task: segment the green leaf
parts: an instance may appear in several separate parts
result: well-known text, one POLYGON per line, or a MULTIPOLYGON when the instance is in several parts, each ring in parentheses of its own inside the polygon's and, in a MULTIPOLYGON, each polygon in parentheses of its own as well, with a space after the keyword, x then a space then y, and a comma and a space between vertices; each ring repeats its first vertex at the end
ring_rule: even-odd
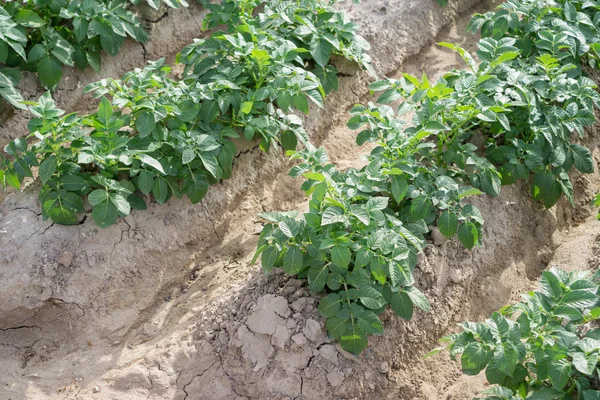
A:
POLYGON ((438 227, 440 231, 444 236, 448 238, 452 238, 456 234, 458 227, 458 216, 454 213, 447 210, 440 215, 438 222, 438 227))
POLYGON ((471 342, 465 349, 461 357, 461 366, 464 373, 468 375, 476 375, 480 373, 486 366, 488 361, 488 351, 478 342, 471 342))
POLYGON ((583 396, 583 400, 600 400, 600 391, 596 390, 585 390, 582 392, 583 396))
POLYGON ((360 249, 356 254, 355 258, 354 267, 355 269, 363 267, 368 265, 371 261, 372 257, 371 253, 363 249, 360 249))
POLYGON ((349 264, 351 259, 351 254, 350 250, 346 247, 340 246, 334 246, 331 251, 332 262, 339 267, 346 269, 348 269, 349 264))
POLYGON ((190 148, 187 148, 183 150, 182 155, 182 163, 184 164, 188 164, 196 158, 196 152, 194 149, 190 148))
POLYGON ((582 309, 585 308, 590 308, 596 305, 599 298, 596 294, 584 289, 579 289, 571 291, 564 295, 561 303, 565 305, 582 309))
POLYGON ((286 272, 291 275, 295 275, 299 273, 303 268, 303 255, 302 250, 298 247, 294 245, 288 247, 284 256, 283 261, 283 267, 286 272))
POLYGON ((58 59, 52 56, 44 56, 38 61, 37 66, 37 70, 38 76, 41 82, 50 90, 54 90, 61 78, 63 65, 58 59))
POLYGON ((572 355, 573 359, 572 363, 575 368, 582 373, 589 376, 593 376, 598 364, 599 357, 597 353, 594 353, 587 355, 585 353, 577 352, 572 355))
POLYGON ((65 175, 60 178, 61 187, 69 191, 79 191, 83 189, 87 186, 87 182, 81 177, 76 175, 65 175))
POLYGON ((261 256, 261 265, 265 274, 270 273, 276 262, 279 256, 279 252, 276 247, 271 245, 266 248, 263 252, 261 256))
POLYGON ((362 331, 363 331, 367 334, 378 335, 383 333, 383 326, 380 320, 377 315, 373 311, 366 310, 359 315, 355 317, 358 325, 362 331))
POLYGON ((331 339, 335 339, 339 338, 347 331, 349 323, 347 319, 343 319, 336 316, 333 316, 326 319, 326 328, 331 339))
POLYGON ((329 273, 329 268, 325 265, 320 266, 315 266, 311 267, 308 271, 308 276, 307 274, 308 281, 311 291, 315 293, 320 292, 323 290, 327 282, 328 277, 329 273))
POLYGON ((109 197, 112 202, 117 208, 118 212, 125 216, 129 215, 131 210, 131 207, 129 203, 126 198, 122 195, 118 194, 113 194, 109 197))
MULTIPOLYGON (((202 103, 200 110, 200 116, 204 122, 210 122, 214 120, 218 116, 219 112, 219 107, 217 101, 211 100, 207 100, 202 103)), ((245 113, 249 113, 249 111, 245 113)))
POLYGON ((286 131, 281 134, 281 143, 284 149, 287 150, 296 150, 297 146, 297 138, 293 131, 286 131))
POLYGON ((587 148, 577 144, 572 144, 571 148, 573 156, 573 160, 576 168, 581 172, 586 173, 594 173, 594 163, 593 158, 591 152, 587 148))
POLYGON ((467 223, 460 224, 458 228, 458 238, 462 245, 466 248, 470 250, 477 244, 478 240, 478 234, 477 227, 471 222, 465 222, 467 223))
POLYGON ((494 360, 499 371, 512 378, 518 361, 518 354, 516 350, 512 344, 508 343, 504 343, 497 346, 494 352, 494 360))
POLYGON ((358 293, 358 297, 362 303, 368 308, 373 309, 379 309, 383 307, 386 303, 385 299, 381 293, 373 287, 366 286, 359 288, 358 293))
POLYGON ((106 127, 108 127, 110 120, 113 115, 113 110, 112 105, 106 97, 102 97, 99 106, 97 114, 97 119, 106 127))
POLYGON ((105 189, 97 189, 93 191, 88 195, 88 200, 91 205, 95 206, 107 200, 108 200, 109 196, 105 189))
POLYGON ((425 218, 431 211, 431 203, 426 195, 421 195, 414 199, 413 200, 410 208, 411 220, 416 221, 425 218))
POLYGON ((420 308, 426 312, 430 311, 430 303, 422 292, 413 286, 410 286, 405 288, 406 293, 414 305, 420 308))
POLYGON ((342 300, 339 295, 335 293, 331 293, 322 299, 319 303, 318 310, 320 315, 325 318, 329 318, 334 317, 341 308, 342 300))
POLYGON ((559 199, 562 192, 562 188, 559 182, 555 180, 553 175, 549 173, 536 173, 532 183, 532 196, 534 200, 542 201, 547 209, 548 208, 552 207, 559 199))
POLYGON ((407 193, 408 191, 408 184, 405 178, 401 176, 397 175, 391 175, 391 186, 392 194, 396 202, 400 203, 407 193))
POLYGON ((305 114, 308 114, 309 108, 308 101, 305 95, 301 93, 297 93, 293 95, 292 99, 292 103, 297 109, 305 114))
POLYGON ((202 199, 207 192, 209 185, 205 172, 197 173, 195 172, 189 176, 184 179, 182 187, 188 197, 193 204, 195 204, 202 200, 202 199))
POLYGON ((38 28, 45 25, 47 23, 37 14, 31 10, 26 9, 22 9, 14 15, 14 21, 23 26, 31 28, 38 28))
POLYGON ((42 183, 46 183, 53 175, 57 168, 57 158, 54 154, 45 159, 41 164, 39 168, 39 176, 42 182, 42 183))
POLYGON ((62 206, 58 205, 52 209, 49 215, 53 222, 64 225, 73 225, 78 223, 76 215, 74 211, 62 206))
POLYGON ((571 373, 571 366, 564 360, 557 361, 551 361, 549 366, 548 373, 551 382, 554 388, 561 390, 566 386, 569 380, 571 373))
POLYGON ((137 130, 141 137, 145 137, 151 133, 154 129, 156 125, 155 118, 150 112, 144 111, 136 115, 135 125, 137 130))
POLYGON ((361 330, 357 325, 352 325, 347 331, 347 332, 340 337, 340 344, 342 348, 352 354, 357 355, 361 353, 368 345, 368 341, 366 333, 361 330))
POLYGON ((240 108, 240 112, 243 114, 249 114, 252 110, 253 106, 253 102, 251 101, 242 103, 240 108))
POLYGON ((163 177, 157 176, 154 181, 152 192, 153 196, 157 203, 161 204, 165 203, 169 195, 169 187, 167 181, 163 177))
POLYGON ((408 294, 403 291, 392 293, 391 298, 390 304, 392 309, 397 315, 406 320, 410 320, 412 318, 414 310, 413 304, 408 294))
POLYGON ((116 206, 108 198, 102 202, 94 206, 91 215, 94 220, 99 227, 104 228, 114 224, 118 217, 118 211, 116 206))
POLYGON ((219 164, 217 159, 213 153, 207 152, 201 152, 199 156, 204 166, 209 173, 216 179, 221 179, 221 169, 219 168, 219 164))
POLYGON ((154 183, 154 174, 146 170, 141 170, 138 179, 137 184, 140 191, 146 195, 148 195, 152 190, 154 183))
POLYGON ((156 169, 163 174, 165 174, 165 172, 160 162, 151 156, 147 154, 139 154, 138 156, 139 160, 148 165, 156 169))
POLYGON ((314 37, 310 45, 310 52, 313 58, 321 67, 325 67, 328 63, 330 58, 333 47, 328 41, 322 38, 314 37))
POLYGON ((113 33, 109 34, 100 34, 100 42, 102 49, 112 56, 116 56, 123 45, 124 41, 124 37, 113 33))

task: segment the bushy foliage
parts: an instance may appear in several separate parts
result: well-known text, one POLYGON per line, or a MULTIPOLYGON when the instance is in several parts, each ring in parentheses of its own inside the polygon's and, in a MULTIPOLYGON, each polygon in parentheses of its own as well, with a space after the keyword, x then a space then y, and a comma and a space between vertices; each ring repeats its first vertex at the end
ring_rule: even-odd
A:
MULTIPOLYGON (((461 332, 442 339, 454 360, 460 356, 462 372, 468 375, 476 375, 485 370, 486 380, 494 386, 485 392, 488 400, 551 399, 569 399, 594 400, 600 397, 600 382, 598 372, 598 362, 600 354, 600 329, 595 321, 600 318, 599 273, 592 278, 588 272, 566 272, 557 268, 543 273, 538 291, 525 293, 521 302, 505 307, 483 322, 468 322, 461 324, 461 332)), ((443 350, 437 348, 433 353, 443 350)))
POLYGON ((326 318, 329 336, 340 339, 342 347, 358 355, 367 345, 367 335, 383 333, 378 315, 388 306, 401 317, 410 319, 415 306, 425 310, 429 308, 426 298, 415 287, 412 271, 433 225, 446 237, 456 236, 468 250, 481 244, 483 217, 474 205, 461 203, 464 196, 483 193, 498 197, 502 186, 522 180, 530 181, 532 198, 550 208, 564 195, 573 204, 573 189, 568 173, 574 167, 582 173, 594 172, 594 164, 590 151, 577 143, 585 128, 595 122, 594 109, 600 107, 600 99, 595 82, 582 74, 584 65, 597 66, 597 51, 600 35, 594 22, 600 15, 589 2, 567 1, 563 3, 524 1, 509 1, 496 12, 475 16, 469 25, 471 30, 481 29, 476 62, 473 56, 458 46, 448 43, 439 44, 457 52, 465 60, 466 69, 449 72, 433 83, 424 74, 420 79, 405 73, 398 79, 386 79, 372 83, 369 88, 380 93, 377 105, 358 105, 352 109, 348 127, 358 130, 357 145, 371 142, 376 145, 365 167, 341 172, 328 164, 325 150, 310 148, 292 155, 303 162, 292 169, 291 175, 305 177, 303 187, 312 198, 309 212, 302 215, 286 213, 262 214, 268 222, 259 241, 257 255, 262 253, 261 263, 267 272, 274 266, 282 266, 288 273, 306 277, 313 292, 326 292, 318 311, 326 318), (403 125, 402 116, 414 112, 409 126, 403 125), (401 102, 396 112, 386 104, 401 102))
POLYGON ((35 118, 30 121, 31 139, 37 139, 31 146, 23 137, 12 142, 4 149, 11 156, 3 161, 0 182, 18 188, 25 177, 33 177, 31 167, 39 167, 39 176, 43 185, 40 197, 43 216, 61 224, 77 224, 77 214, 85 211, 85 198, 93 209, 91 215, 99 226, 107 227, 134 208, 142 209, 146 207, 143 195, 151 195, 160 204, 171 198, 185 195, 195 204, 202 199, 210 185, 230 176, 236 149, 233 140, 241 136, 248 140, 257 139, 265 151, 275 144, 290 150, 308 141, 300 119, 292 110, 309 113, 309 101, 322 108, 325 90, 310 66, 321 63, 328 69, 328 59, 313 60, 310 45, 286 36, 290 31, 299 31, 314 17, 323 22, 315 27, 314 36, 327 37, 341 49, 349 48, 360 49, 363 65, 368 66, 368 59, 362 53, 365 43, 353 44, 353 26, 347 26, 338 33, 327 30, 326 20, 345 21, 345 17, 326 3, 281 1, 269 3, 268 7, 284 7, 290 20, 284 30, 262 22, 271 16, 261 12, 255 16, 242 14, 235 17, 244 23, 231 25, 228 32, 214 32, 209 39, 197 40, 182 50, 177 59, 185 66, 182 79, 171 79, 170 68, 161 60, 127 74, 120 80, 106 79, 85 88, 101 98, 98 111, 90 115, 67 114, 56 108, 49 94, 42 97, 37 105, 29 107, 35 118))
MULTIPOLYGON (((141 0, 89 0, 79 1, 57 0, 41 0, 19 1, 9 0, 0 7, 0 63, 24 70, 35 72, 44 86, 52 91, 56 88, 61 77, 64 65, 84 69, 90 66, 99 72, 101 67, 101 50, 115 57, 128 36, 141 43, 147 42, 149 37, 137 15, 129 9, 131 4, 139 4, 141 0)), ((13 90, 3 90, 7 85, 0 76, 0 96, 19 108, 23 108, 21 96, 13 90)), ((187 6, 186 1, 176 0, 166 0, 166 4, 172 7, 187 6)), ((163 2, 159 0, 148 0, 149 5, 157 10, 163 2)))

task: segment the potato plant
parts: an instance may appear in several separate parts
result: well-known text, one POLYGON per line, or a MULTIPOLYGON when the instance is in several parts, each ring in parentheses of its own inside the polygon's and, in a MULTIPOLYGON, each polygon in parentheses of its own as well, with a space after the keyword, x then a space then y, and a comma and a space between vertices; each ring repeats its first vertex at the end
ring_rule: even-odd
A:
MULTIPOLYGON (((306 65, 312 63, 310 49, 298 46, 279 31, 262 24, 265 15, 259 13, 255 16, 245 15, 243 24, 232 25, 229 32, 217 32, 184 48, 177 58, 185 66, 182 79, 173 79, 163 60, 152 62, 145 68, 132 71, 119 80, 107 79, 89 85, 86 89, 102 99, 97 112, 89 115, 66 114, 57 108, 48 93, 29 109, 35 117, 29 123, 31 144, 21 137, 5 147, 8 157, 3 159, 0 182, 18 189, 24 179, 33 176, 32 168, 36 166, 42 185, 40 197, 43 217, 61 224, 76 224, 80 213, 86 211, 86 199, 92 209, 91 216, 100 227, 111 226, 121 216, 127 216, 132 209, 146 208, 145 196, 150 195, 157 203, 164 203, 172 196, 186 196, 195 204, 203 198, 209 186, 230 176, 236 149, 233 140, 241 136, 248 140, 257 140, 261 149, 266 151, 275 144, 291 151, 308 140, 300 119, 292 110, 309 113, 309 101, 322 108, 325 93, 320 80, 306 65)), ((319 19, 344 20, 328 5, 319 5, 319 10, 330 10, 319 19)), ((299 16, 292 21, 303 21, 304 8, 298 8, 299 16)), ((317 29, 316 35, 326 34, 317 29)))
MULTIPOLYGON (((50 90, 55 90, 62 75, 64 65, 84 69, 90 66, 99 72, 101 65, 101 50, 113 56, 118 53, 126 38, 130 37, 139 42, 146 42, 149 37, 136 14, 129 9, 129 5, 140 1, 114 0, 93 0, 79 1, 57 0, 31 0, 26 2, 16 1, 8 1, 0 7, 0 63, 36 73, 41 83, 50 90)), ((0 90, 0 95, 13 104, 16 98, 0 90)), ((186 2, 169 0, 164 2, 174 8, 186 2)), ((154 8, 158 8, 162 1, 152 0, 147 3, 154 8)))
POLYGON ((339 339, 343 348, 357 355, 367 346, 367 334, 381 334, 383 329, 377 316, 389 305, 396 314, 410 320, 415 306, 428 310, 427 300, 415 287, 412 272, 416 264, 416 254, 421 251, 433 225, 448 238, 455 236, 468 249, 481 244, 483 217, 473 205, 460 202, 464 196, 483 193, 498 197, 502 186, 522 180, 530 182, 532 198, 550 208, 564 195, 573 204, 573 189, 568 173, 574 168, 583 173, 593 173, 594 163, 590 150, 577 143, 586 127, 595 123, 594 110, 600 106, 600 99, 595 82, 583 74, 584 66, 597 67, 598 21, 600 14, 591 3, 572 0, 561 5, 551 2, 511 1, 495 13, 474 16, 469 28, 483 30, 477 53, 478 61, 458 45, 439 43, 457 52, 465 61, 466 69, 449 72, 433 83, 424 73, 420 79, 405 73, 398 79, 385 79, 370 84, 371 91, 380 93, 377 101, 381 105, 355 106, 347 126, 358 130, 357 145, 372 141, 376 146, 363 169, 340 172, 328 163, 323 149, 291 153, 302 162, 289 173, 294 176, 302 175, 306 180, 303 187, 312 198, 309 212, 302 215, 283 213, 262 214, 267 221, 256 252, 265 271, 281 266, 290 274, 306 277, 312 291, 326 293, 319 306, 330 336, 339 339), (404 125, 400 118, 409 112, 414 112, 410 124, 404 125), (400 102, 397 112, 386 105, 400 102))
POLYGON ((337 171, 334 165, 328 164, 324 149, 309 148, 291 153, 291 158, 302 161, 289 172, 293 176, 302 176, 306 179, 302 187, 311 198, 309 212, 299 215, 295 213, 266 213, 260 215, 269 222, 261 234, 255 258, 260 254, 262 267, 267 274, 274 266, 281 267, 289 274, 307 278, 310 290, 330 293, 319 302, 319 312, 326 320, 327 331, 332 338, 340 339, 342 348, 356 355, 367 346, 367 334, 382 334, 383 328, 378 316, 389 305, 395 313, 406 319, 412 318, 414 306, 429 311, 429 301, 415 285, 413 274, 418 254, 426 245, 425 236, 439 215, 440 231, 449 238, 455 235, 469 248, 480 242, 482 218, 478 209, 470 204, 461 204, 461 199, 482 192, 467 185, 461 185, 436 165, 437 149, 422 140, 432 132, 413 129, 401 129, 402 124, 392 109, 385 105, 377 107, 372 105, 354 107, 349 125, 353 129, 364 128, 359 135, 359 142, 371 141, 377 145, 370 155, 365 168, 337 171))
POLYGON ((366 52, 370 49, 369 43, 356 32, 357 27, 343 12, 335 12, 330 3, 325 1, 304 0, 284 1, 280 0, 267 2, 258 0, 227 0, 217 4, 203 3, 212 12, 203 22, 204 28, 215 28, 222 25, 228 25, 230 30, 240 24, 244 25, 246 20, 252 18, 253 13, 259 6, 262 8, 256 25, 245 29, 251 32, 260 31, 285 38, 306 51, 300 55, 301 59, 310 62, 312 71, 319 77, 326 94, 338 88, 337 68, 329 62, 332 56, 339 56, 355 62, 363 68, 375 75, 371 65, 371 59, 366 52))
MULTIPOLYGON (((523 294, 523 300, 493 313, 485 322, 466 322, 461 325, 461 332, 441 339, 453 359, 460 358, 462 372, 468 375, 476 375, 485 370, 485 378, 493 386, 485 392, 487 400, 552 399, 565 399, 594 400, 600 398, 599 358, 600 354, 600 329, 595 321, 600 317, 599 273, 592 276, 587 272, 568 272, 558 269, 543 272, 538 291, 523 294)), ((429 354, 435 354, 445 348, 439 348, 429 354)))

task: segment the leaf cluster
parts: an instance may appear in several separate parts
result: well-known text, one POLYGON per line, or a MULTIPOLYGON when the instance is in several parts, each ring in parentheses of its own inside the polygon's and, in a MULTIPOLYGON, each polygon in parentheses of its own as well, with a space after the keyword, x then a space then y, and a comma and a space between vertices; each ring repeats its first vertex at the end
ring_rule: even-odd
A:
MULTIPOLYGON (((97 112, 83 116, 67 114, 57 108, 48 93, 29 109, 36 117, 29 122, 31 145, 23 138, 11 142, 5 149, 9 156, 2 161, 3 168, 0 172, 0 183, 18 188, 25 178, 32 177, 36 167, 43 185, 40 197, 43 217, 62 224, 77 224, 77 214, 91 209, 91 215, 100 227, 109 226, 132 210, 146 208, 145 195, 162 204, 173 196, 179 198, 186 196, 194 203, 200 202, 210 185, 230 177, 234 158, 237 153, 234 141, 243 136, 245 140, 256 140, 265 152, 274 144, 290 151, 308 140, 300 119, 292 110, 309 113, 309 101, 322 108, 325 93, 320 80, 306 65, 306 59, 300 56, 311 52, 272 31, 260 31, 262 13, 240 25, 232 26, 230 32, 215 32, 207 39, 198 40, 183 49, 177 58, 184 66, 182 79, 175 79, 170 76, 171 69, 160 60, 125 74, 121 80, 105 79, 87 86, 86 90, 101 98, 97 112)), ((338 12, 330 8, 330 19, 339 19, 338 12)))
POLYGON ((332 57, 341 57, 354 62, 374 75, 370 58, 366 51, 370 50, 370 45, 357 31, 357 25, 348 19, 345 13, 335 11, 330 5, 334 2, 307 0, 266 1, 254 0, 227 0, 217 4, 203 3, 212 12, 203 22, 204 28, 214 28, 224 25, 255 35, 260 33, 275 37, 283 37, 304 51, 300 54, 301 59, 311 64, 310 68, 320 79, 326 94, 338 88, 337 68, 330 62, 332 57), (262 8, 257 23, 248 26, 245 21, 250 20, 258 7, 262 8))
POLYGON ((370 105, 353 107, 348 127, 362 130, 357 137, 360 143, 371 142, 376 145, 363 168, 340 171, 328 162, 324 149, 309 148, 291 153, 291 158, 301 160, 289 173, 293 176, 303 176, 305 181, 302 187, 311 198, 308 213, 262 213, 262 217, 269 221, 260 236, 256 256, 261 255, 262 268, 268 273, 274 267, 282 267, 287 273, 308 279, 311 291, 329 293, 320 301, 319 312, 325 318, 329 337, 339 339, 343 348, 354 354, 360 353, 367 345, 367 336, 384 332, 378 315, 390 306, 396 314, 409 321, 416 307, 429 311, 429 302, 415 286, 413 271, 417 263, 417 255, 425 247, 429 226, 437 220, 442 234, 448 237, 456 236, 469 249, 480 242, 483 219, 478 209, 471 204, 462 204, 461 199, 481 192, 473 187, 461 185, 437 166, 435 144, 424 142, 423 138, 433 134, 427 130, 401 129, 402 122, 390 107, 370 105))
POLYGON ((459 46, 448 43, 439 44, 457 52, 465 62, 467 69, 449 72, 433 83, 425 74, 420 78, 404 73, 400 79, 384 79, 370 84, 370 90, 380 93, 377 105, 357 105, 350 112, 349 128, 360 131, 356 138, 358 146, 370 142, 376 144, 363 169, 340 172, 328 163, 324 149, 310 149, 290 154, 301 161, 289 174, 306 178, 303 188, 312 199, 309 212, 302 215, 283 213, 262 214, 269 223, 265 226, 256 255, 262 254, 261 264, 266 271, 281 266, 286 272, 308 278, 309 287, 315 292, 329 293, 321 300, 320 313, 326 318, 329 336, 340 339, 342 347, 357 354, 367 346, 367 335, 382 333, 380 321, 374 318, 388 305, 401 317, 411 319, 414 306, 427 310, 427 300, 416 293, 412 272, 416 264, 416 255, 424 246, 432 226, 437 226, 441 234, 449 238, 455 235, 468 250, 482 244, 483 217, 474 205, 461 203, 464 197, 483 193, 498 197, 502 186, 522 180, 531 182, 532 198, 551 208, 563 194, 573 203, 573 189, 568 173, 574 167, 582 173, 594 172, 591 151, 577 143, 585 128, 595 122, 594 109, 600 106, 596 83, 582 74, 584 62, 596 67, 594 45, 599 39, 595 25, 574 42, 561 21, 578 27, 591 14, 596 19, 596 8, 575 0, 560 8, 550 4, 525 1, 523 6, 536 18, 515 11, 517 28, 503 22, 492 22, 494 29, 488 30, 487 20, 503 21, 507 6, 485 17, 475 16, 469 28, 483 30, 477 53, 479 61, 459 46), (577 10, 575 21, 563 11, 572 6, 577 10), (365 301, 358 295, 365 287, 371 295, 365 301), (367 312, 370 326, 360 319, 367 312), (408 125, 402 121, 412 112, 408 125), (396 111, 390 106, 400 103, 396 111))
POLYGON ((600 390, 598 363, 600 352, 600 330, 595 322, 600 316, 599 273, 592 277, 588 272, 567 272, 556 268, 543 273, 538 290, 524 295, 521 302, 505 307, 485 321, 480 323, 468 322, 462 324, 460 333, 443 338, 453 359, 460 357, 462 372, 468 375, 476 375, 484 370, 487 381, 494 386, 488 390, 486 399, 494 400, 541 399, 571 399, 590 400, 597 399, 600 390))
MULTIPOLYGON (((130 4, 136 4, 140 1, 116 0, 89 0, 79 1, 57 0, 33 0, 25 2, 10 1, 0 7, 0 63, 36 73, 41 83, 50 90, 56 89, 65 65, 84 69, 90 66, 99 72, 101 67, 101 50, 113 56, 118 53, 126 38, 130 37, 139 42, 146 43, 149 37, 137 15, 129 9, 130 4)), ((167 0, 166 4, 177 8, 180 4, 187 5, 185 1, 167 0)), ((1 95, 13 104, 19 99, 2 91, 1 95)), ((153 0, 148 3, 152 8, 158 8, 162 2, 153 0)))

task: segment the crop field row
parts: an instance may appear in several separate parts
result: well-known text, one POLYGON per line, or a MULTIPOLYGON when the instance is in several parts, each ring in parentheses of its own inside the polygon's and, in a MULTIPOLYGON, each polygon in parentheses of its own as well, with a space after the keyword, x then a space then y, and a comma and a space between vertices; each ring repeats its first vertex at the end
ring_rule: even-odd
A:
MULTIPOLYGON (((429 300, 416 285, 413 272, 433 230, 450 239, 454 237, 468 250, 483 244, 484 216, 469 200, 470 196, 499 196, 503 185, 528 182, 533 200, 550 209, 563 197, 575 205, 571 172, 592 173, 595 167, 591 151, 580 143, 600 106, 597 83, 586 74, 600 65, 600 4, 578 0, 548 1, 510 0, 491 13, 474 15, 467 29, 481 36, 475 55, 452 43, 438 44, 456 52, 464 62, 463 69, 448 71, 436 81, 404 73, 399 79, 377 78, 368 53, 369 43, 357 33, 357 27, 329 1, 307 0, 284 1, 232 0, 206 5, 210 12, 203 25, 214 32, 182 49, 176 61, 184 71, 176 78, 163 58, 126 74, 120 79, 103 79, 84 88, 100 100, 97 111, 90 114, 66 113, 55 106, 51 93, 61 79, 63 65, 100 69, 100 50, 115 56, 128 36, 143 43, 148 37, 126 0, 70 2, 55 0, 49 5, 11 3, 0 10, 0 61, 9 67, 0 69, 0 95, 16 107, 30 110, 29 136, 11 141, 0 155, 0 185, 20 189, 25 181, 39 176, 42 217, 58 224, 76 225, 87 212, 101 229, 136 210, 146 210, 148 200, 163 204, 173 197, 186 197, 194 204, 202 200, 210 186, 230 177, 237 153, 236 140, 255 142, 263 151, 283 151, 295 164, 288 174, 303 180, 302 189, 310 199, 308 211, 265 212, 259 215, 264 221, 253 262, 259 261, 266 274, 277 268, 306 281, 312 293, 322 293, 317 310, 326 321, 327 334, 349 352, 358 356, 368 345, 368 336, 385 332, 379 316, 387 309, 409 321, 417 309, 430 311, 429 300), (357 64, 375 78, 369 86, 377 101, 353 106, 346 126, 356 133, 356 146, 373 145, 364 167, 341 170, 330 162, 325 148, 314 146, 300 116, 324 107, 325 96, 338 88, 337 57, 357 64), (24 102, 17 89, 21 69, 35 72, 49 91, 36 102, 24 102)), ((599 275, 555 270, 543 273, 541 289, 514 306, 505 307, 484 323, 464 323, 462 332, 444 339, 453 357, 460 356, 463 373, 475 376, 485 369, 490 399, 600 399, 598 368, 600 332, 593 324, 600 316, 599 275)), ((186 6, 185 2, 167 1, 169 7, 186 6)), ((148 2, 155 9, 161 2, 148 2)))

